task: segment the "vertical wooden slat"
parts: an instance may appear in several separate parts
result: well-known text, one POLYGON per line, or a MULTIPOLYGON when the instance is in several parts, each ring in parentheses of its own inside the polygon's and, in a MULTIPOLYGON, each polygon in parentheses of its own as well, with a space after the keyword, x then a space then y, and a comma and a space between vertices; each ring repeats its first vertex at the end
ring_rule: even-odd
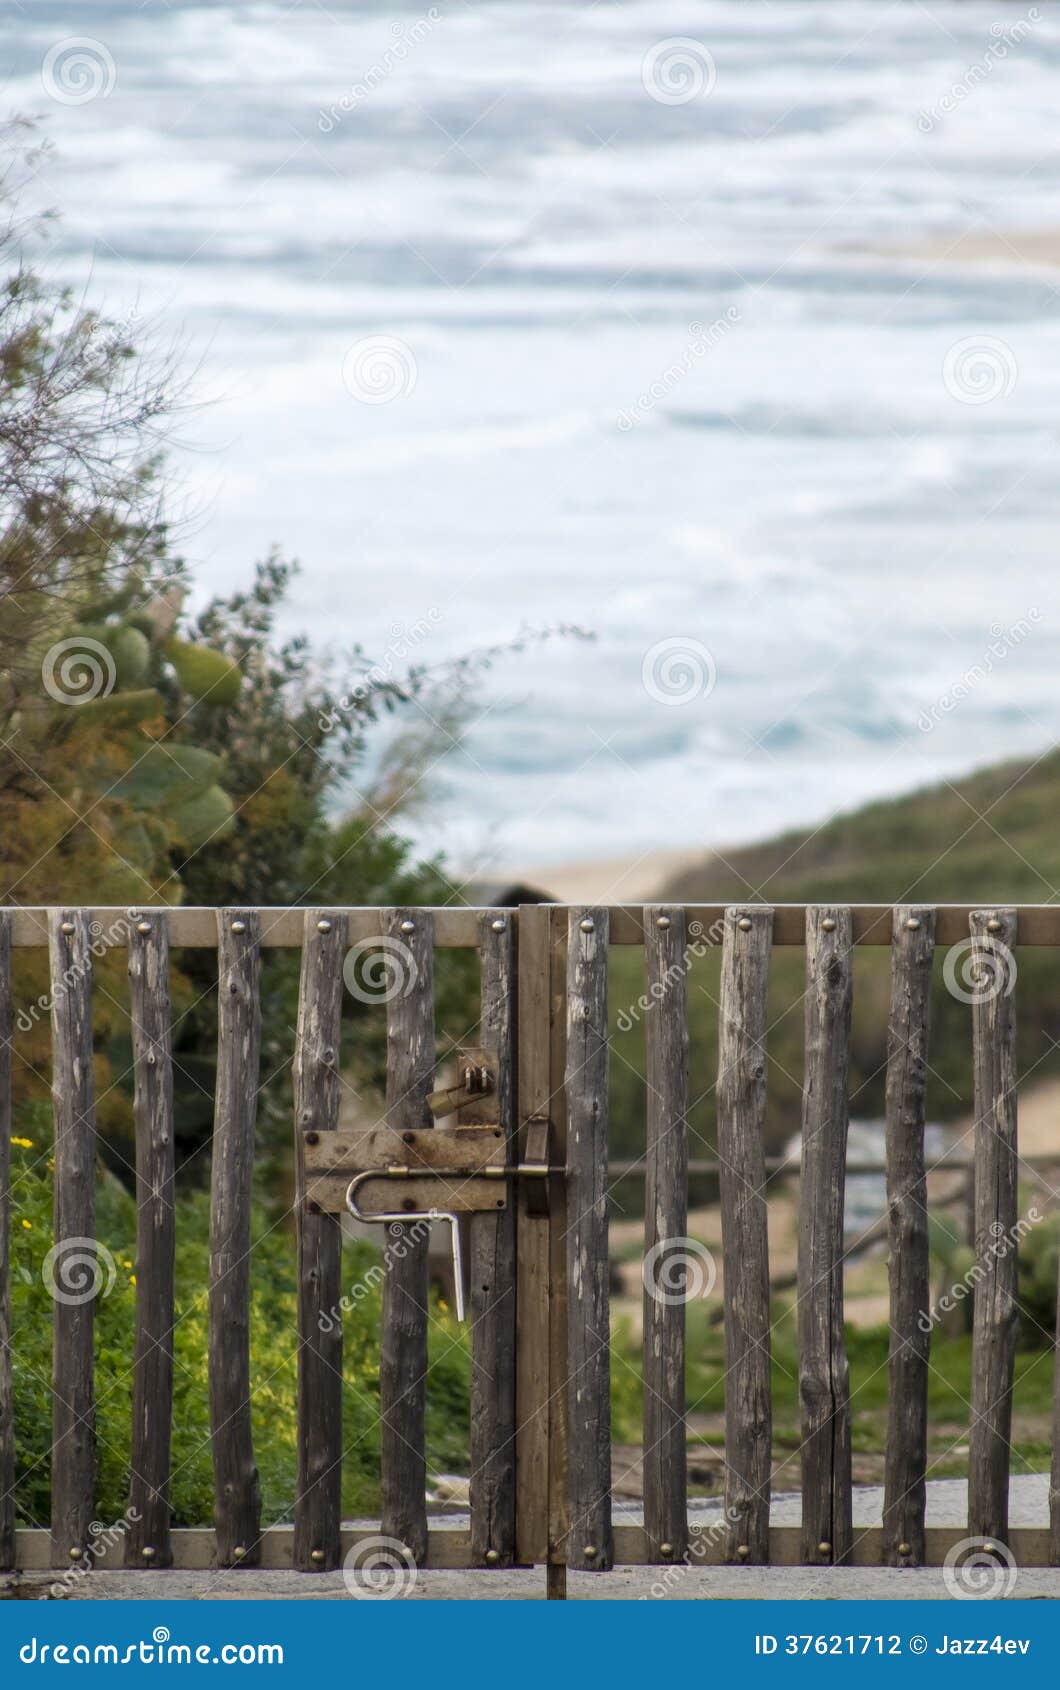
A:
MULTIPOLYGON (((426 1378, 428 1361, 428 1241, 411 1227, 401 1229, 403 1254, 396 1250, 384 1280, 380 1368, 382 1532, 407 1546, 417 1565, 424 1563, 427 1547, 425 1427, 426 1378)), ((383 932, 390 961, 392 988, 388 1008, 387 1119, 393 1130, 417 1130, 434 1126, 426 1101, 433 1085, 435 1050, 432 916, 424 910, 389 910, 384 917, 383 932)))
POLYGON ((569 1563, 590 1570, 606 1570, 614 1563, 611 1514, 608 1219, 607 1212, 608 1118, 608 1035, 607 1006, 608 910, 587 907, 571 909, 568 920, 566 1105, 567 1113, 567 1200, 569 1472, 570 1517, 569 1563))
POLYGON ((341 1481, 343 1381, 343 1339, 341 1310, 341 1217, 306 1209, 303 1147, 307 1136, 335 1130, 339 1121, 341 1081, 340 1042, 346 919, 335 912, 311 911, 305 917, 294 1069, 294 1099, 296 1154, 296 1221, 298 1245, 298 1465, 294 1514, 294 1565, 305 1572, 337 1568, 341 1560, 341 1481))
MULTIPOLYGON (((549 1356, 548 1423, 548 1558, 546 1569, 546 1595, 549 1600, 566 1598, 571 1517, 569 1476, 570 1466, 569 1425, 569 1283, 567 1267, 568 1197, 566 1179, 562 1176, 549 1178, 549 1275, 547 1316, 549 1356)), ((548 1010, 549 1165, 565 1169, 567 1160, 568 1126, 565 1087, 567 1042, 568 921, 565 910, 555 906, 549 911, 548 966, 549 987, 548 1010)))
POLYGON ((772 1444, 770 1302, 764 1138, 767 1080, 767 997, 773 922, 773 909, 752 905, 725 911, 720 991, 717 1127, 723 1248, 726 1358, 725 1395, 726 1433, 726 1555, 729 1562, 768 1563, 772 1444))
MULTIPOLYGON (((550 1441, 550 1222, 548 1213, 536 1208, 530 1180, 517 1184, 516 1411, 516 1532, 517 1560, 524 1565, 545 1564, 549 1550, 550 1441)), ((548 1120, 552 1106, 550 1079, 550 911, 546 905, 524 905, 519 908, 518 965, 518 1103, 520 1154, 524 1153, 529 1122, 548 1120)))
POLYGON ((687 1479, 685 1412, 685 1300, 690 1287, 673 1284, 668 1265, 687 1251, 687 1117, 688 1057, 686 923, 682 907, 651 906, 644 910, 644 936, 648 1008, 645 1013, 647 1105, 646 1120, 645 1256, 643 1311, 644 1440, 643 1469, 644 1524, 650 1560, 664 1562, 682 1558, 687 1544, 687 1479))
POLYGON ((845 1560, 852 1543, 851 1442, 848 1368, 843 1327, 843 1252, 845 1169, 848 1123, 848 1077, 852 992, 852 926, 849 908, 809 907, 806 913, 805 1063, 799 1225, 798 1288, 799 1377, 802 1412, 802 1552, 804 1563, 827 1564, 845 1560))
POLYGON ((47 1278, 55 1303, 53 1322, 53 1425, 51 1539, 52 1566, 68 1566, 87 1549, 93 1509, 96 1457, 93 1363, 94 1302, 104 1274, 109 1277, 114 1267, 98 1254, 95 1238, 95 1113, 91 1006, 92 958, 87 917, 82 909, 51 910, 49 932, 52 1001, 54 1152, 54 1239, 47 1278))
POLYGON ((137 1219, 136 1280, 136 1324, 129 1529, 125 1541, 125 1564, 153 1568, 172 1565, 169 1494, 173 1379, 173 1335, 175 1278, 174 1169, 174 1124, 168 932, 164 916, 141 917, 134 911, 129 917, 128 962, 133 1049, 137 1219))
MULTIPOLYGON (((515 1203, 511 1197, 506 1208, 496 1215, 481 1213, 470 1216, 469 1241, 472 1366, 470 1401, 470 1491, 472 1556, 478 1565, 512 1566, 515 1555, 515 1203)), ((479 920, 480 980, 480 1044, 499 1056, 499 1083, 496 1095, 497 1121, 506 1138, 509 1162, 517 1160, 515 1097, 516 953, 513 917, 484 913, 479 920)))
POLYGON ((215 1526, 218 1564, 253 1566, 260 1561, 260 1483, 254 1457, 250 1402, 250 1254, 252 1186, 260 1060, 261 1015, 260 1002, 261 960, 259 915, 252 909, 218 911, 218 1056, 211 1186, 209 1321, 209 1391, 215 1490, 215 1526))
POLYGON ((926 907, 898 906, 893 913, 890 1010, 886 1088, 886 1150, 889 1250, 890 1330, 883 1536, 883 1560, 890 1566, 923 1565, 925 1545, 928 1373, 930 1346, 930 1299, 927 1194, 924 1154, 925 1103, 935 911, 926 907))
POLYGON ((1008 1529, 1008 1488, 1013 1378, 1017 1327, 1017 1141, 1015 971, 1011 948, 1016 944, 1017 917, 1012 909, 974 911, 970 917, 974 1087, 975 1241, 977 1281, 974 1288, 971 1423, 969 1442, 969 1534, 1004 1540, 1008 1529))
POLYGON ((13 1035, 13 1010, 11 968, 11 919, 9 911, 0 908, 0 1572, 12 1569, 15 1564, 15 1459, 10 1277, 10 1208, 13 1035))

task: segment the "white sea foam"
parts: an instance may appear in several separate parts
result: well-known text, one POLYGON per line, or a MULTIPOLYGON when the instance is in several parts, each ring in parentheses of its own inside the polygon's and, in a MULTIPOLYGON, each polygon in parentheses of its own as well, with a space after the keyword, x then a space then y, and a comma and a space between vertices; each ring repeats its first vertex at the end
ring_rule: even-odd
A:
POLYGON ((118 72, 109 97, 73 107, 46 101, 39 72, 47 48, 72 29, 70 7, 40 0, 20 22, 8 102, 46 112, 62 158, 41 192, 65 214, 49 263, 123 308, 189 329, 191 358, 206 352, 205 397, 188 474, 208 513, 196 537, 204 590, 234 585, 274 539, 302 557, 305 583, 289 621, 327 643, 386 647, 390 626, 441 607, 426 659, 462 652, 530 622, 579 621, 598 630, 592 647, 559 640, 497 667, 423 839, 468 859, 479 848, 526 861, 759 836, 860 800, 1048 743, 1060 727, 1055 571, 1058 341, 1051 274, 916 256, 961 229, 1049 228, 1057 219, 1060 14, 1052 8, 930 134, 917 125, 995 39, 995 0, 941 0, 910 8, 873 0, 798 0, 763 8, 738 0, 636 0, 599 8, 536 0, 458 8, 414 32, 427 7, 330 0, 327 8, 185 3, 145 12, 101 0, 76 8, 76 29, 104 41, 118 72), (659 706, 641 684, 645 651, 676 636, 702 643, 717 663, 717 685, 682 708, 659 706), (341 380, 350 345, 370 335, 397 337, 413 350, 416 384, 386 405, 360 405, 341 380), (641 81, 645 53, 675 36, 701 41, 718 69, 710 95, 681 106, 652 100, 641 81), (980 406, 958 402, 942 377, 952 345, 984 335, 1008 348, 1016 375, 1004 397, 980 406), (925 736, 916 716, 954 688, 991 634, 1037 603, 1043 616, 1002 667, 925 736))

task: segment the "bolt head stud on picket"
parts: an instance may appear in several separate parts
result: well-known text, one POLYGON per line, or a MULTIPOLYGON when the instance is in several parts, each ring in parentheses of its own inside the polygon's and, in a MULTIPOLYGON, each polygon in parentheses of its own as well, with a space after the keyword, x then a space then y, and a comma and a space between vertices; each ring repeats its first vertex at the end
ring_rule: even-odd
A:
POLYGON ((921 922, 919 918, 914 916, 910 916, 905 923, 906 930, 913 931, 919 930, 921 926, 921 922))
POLYGON ((659 1547, 661 1555, 670 1556, 673 1554, 673 1544, 669 1542, 662 1542, 659 1547))
POLYGON ((484 1557, 486 1562, 491 1565, 497 1564, 500 1559, 500 1553, 494 1548, 487 1550, 484 1557))
POLYGON ((826 917, 821 924, 822 930, 830 933, 836 931, 836 922, 834 918, 826 917))
POLYGON ((991 917, 986 924, 988 932, 995 933, 1002 931, 1002 922, 996 917, 991 917))
POLYGON ((739 929, 744 932, 750 931, 752 927, 751 919, 745 916, 739 919, 738 924, 739 929))
POLYGON ((899 1555, 907 1555, 911 1553, 911 1544, 903 1542, 897 1546, 899 1555))
POLYGON ((137 923, 137 930, 140 934, 145 935, 149 934, 152 931, 150 921, 142 920, 137 923))
POLYGON ((671 925, 670 917, 664 915, 660 915, 655 922, 658 929, 665 930, 669 929, 671 925))
POLYGON ((505 931, 506 927, 506 921, 502 918, 495 918, 491 923, 491 928, 493 932, 498 933, 505 931))
POLYGON ((740 1544, 737 1548, 736 1553, 739 1559, 745 1560, 749 1557, 750 1551, 749 1545, 745 1544, 740 1544))
POLYGON ((141 1556, 144 1561, 149 1562, 156 1558, 156 1549, 152 1546, 146 1545, 141 1548, 141 1556))
POLYGON ((326 918, 322 918, 316 923, 318 932, 324 934, 329 933, 332 929, 332 922, 326 918))
POLYGON ((246 923, 242 920, 232 920, 230 929, 233 934, 241 934, 246 932, 246 923))
POLYGON ((322 1564, 325 1559, 325 1554, 323 1550, 319 1548, 314 1548, 310 1554, 310 1560, 316 1564, 322 1564))
POLYGON ((596 1545, 588 1544, 583 1547, 583 1555, 587 1560, 595 1557, 597 1553, 596 1545))
POLYGON ((590 933, 594 931, 594 921, 590 918, 586 917, 581 920, 579 924, 581 932, 590 933))
POLYGON ((830 1542, 822 1541, 818 1545, 818 1550, 820 1554, 830 1556, 832 1551, 832 1546, 830 1542))
POLYGON ((75 926, 73 922, 65 921, 61 923, 60 931, 67 936, 72 935, 75 931, 75 926))

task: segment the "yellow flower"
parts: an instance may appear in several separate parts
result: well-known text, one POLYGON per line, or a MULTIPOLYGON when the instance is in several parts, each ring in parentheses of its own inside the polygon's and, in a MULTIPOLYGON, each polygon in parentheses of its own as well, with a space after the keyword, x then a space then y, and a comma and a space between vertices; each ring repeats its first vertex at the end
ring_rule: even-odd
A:
POLYGON ((439 1297, 439 1308, 444 1312, 448 1312, 449 1306, 445 1300, 439 1297))
POLYGON ((130 1284, 134 1286, 137 1284, 137 1281, 135 1273, 130 1275, 130 1284))
POLYGON ((10 1141, 12 1145, 24 1148, 33 1148, 32 1141, 27 1138, 12 1136, 10 1141))
POLYGON ((31 1229, 31 1223, 28 1219, 23 1219, 21 1223, 23 1228, 29 1230, 31 1229))
POLYGON ((122 1264, 125 1269, 130 1269, 134 1266, 131 1260, 124 1260, 122 1264))

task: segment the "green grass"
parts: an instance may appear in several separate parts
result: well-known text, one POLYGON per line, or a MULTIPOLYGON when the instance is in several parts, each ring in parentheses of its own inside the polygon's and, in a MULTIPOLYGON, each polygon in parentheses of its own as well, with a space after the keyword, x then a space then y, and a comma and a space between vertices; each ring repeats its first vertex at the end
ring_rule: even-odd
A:
MULTIPOLYGON (((972 1364, 970 1336, 949 1336, 933 1334, 928 1396, 930 1477, 966 1476, 972 1364)), ((851 1388, 852 1444, 855 1455, 883 1457, 886 1433, 888 1328, 861 1329, 848 1326, 846 1333, 851 1388)), ((1044 1471, 1049 1467, 1051 1446, 1047 1435, 1052 1410, 1053 1360, 1049 1347, 1018 1350, 1015 1367, 1012 1472, 1044 1471)), ((719 1416, 724 1412, 725 1389, 724 1343, 720 1327, 710 1324, 706 1308, 689 1305, 686 1388, 690 1416, 719 1416)), ((779 1304, 775 1307, 772 1349, 772 1382, 775 1449, 796 1451, 801 1442, 797 1359, 793 1307, 779 1304)), ((642 1376, 639 1350, 627 1325, 616 1334, 612 1402, 615 1441, 639 1443, 642 1423, 642 1376)), ((719 1437, 704 1440, 719 1444, 719 1437)))

